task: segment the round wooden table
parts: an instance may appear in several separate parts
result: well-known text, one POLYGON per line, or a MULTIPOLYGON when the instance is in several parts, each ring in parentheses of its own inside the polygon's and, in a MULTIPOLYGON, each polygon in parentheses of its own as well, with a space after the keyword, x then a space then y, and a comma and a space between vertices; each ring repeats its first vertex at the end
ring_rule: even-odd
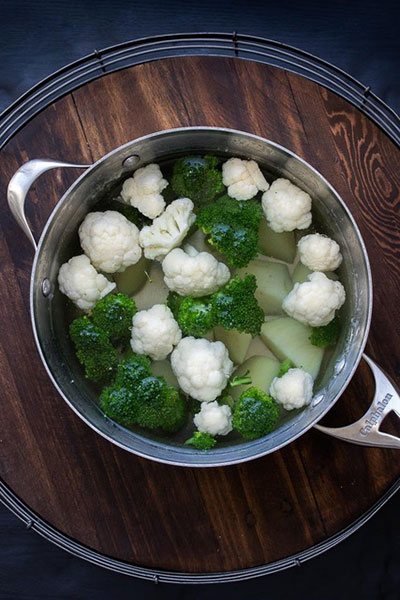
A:
MULTIPOLYGON (((287 147, 312 164, 332 183, 352 211, 366 243, 373 273, 375 301, 367 352, 395 379, 399 377, 400 318, 399 273, 400 151, 387 135, 350 103, 316 83, 282 69, 236 58, 196 56, 164 59, 130 67, 102 77, 74 90, 44 109, 11 138, 1 152, 1 303, 0 371, 2 386, 2 409, 0 413, 0 471, 3 501, 34 529, 72 553, 117 571, 157 580, 182 582, 234 580, 267 573, 304 561, 330 547, 363 523, 397 489, 400 469, 399 454, 394 450, 361 447, 335 440, 313 430, 275 454, 237 466, 208 469, 181 468, 150 462, 121 450, 92 431, 67 406, 53 388, 40 361, 31 333, 28 294, 32 249, 8 211, 5 200, 7 182, 18 167, 29 158, 50 157, 77 163, 91 163, 122 143, 154 131, 181 126, 205 125, 235 128, 257 134, 287 147)), ((79 172, 58 170, 44 175, 34 185, 29 196, 28 216, 37 237, 54 205, 79 172)), ((361 364, 353 381, 323 423, 340 426, 356 420, 369 405, 373 395, 372 378, 366 365, 361 364)))

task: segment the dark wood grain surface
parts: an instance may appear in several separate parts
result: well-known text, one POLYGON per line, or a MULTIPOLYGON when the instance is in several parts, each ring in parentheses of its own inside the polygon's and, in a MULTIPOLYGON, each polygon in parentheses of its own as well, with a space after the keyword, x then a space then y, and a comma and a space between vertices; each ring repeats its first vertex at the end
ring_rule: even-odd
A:
MULTIPOLYGON (((108 75, 72 93, 41 113, 11 140, 1 153, 0 320, 1 324, 0 365, 2 408, 0 415, 0 476, 30 507, 59 530, 91 548, 113 557, 147 567, 196 572, 226 571, 266 564, 307 548, 344 529, 376 502, 399 477, 400 467, 397 451, 364 448, 336 441, 313 431, 275 454, 243 465, 201 470, 172 467, 140 459, 108 443, 80 421, 53 389, 36 351, 30 327, 28 293, 32 249, 8 213, 5 198, 6 183, 21 163, 31 158, 50 157, 87 164, 129 140, 157 130, 188 125, 205 125, 237 128, 261 135, 290 148, 315 166, 334 185, 352 211, 364 237, 370 257, 374 282, 375 304, 367 352, 395 378, 399 380, 400 316, 399 288, 400 260, 400 152, 385 135, 355 108, 336 95, 303 78, 272 67, 236 59, 193 57, 153 62, 108 75)), ((52 207, 79 172, 58 170, 45 175, 36 182, 29 196, 29 218, 37 235, 41 230, 52 207)), ((325 424, 344 425, 361 415, 373 396, 373 386, 367 367, 361 364, 351 384, 326 419, 325 424)))

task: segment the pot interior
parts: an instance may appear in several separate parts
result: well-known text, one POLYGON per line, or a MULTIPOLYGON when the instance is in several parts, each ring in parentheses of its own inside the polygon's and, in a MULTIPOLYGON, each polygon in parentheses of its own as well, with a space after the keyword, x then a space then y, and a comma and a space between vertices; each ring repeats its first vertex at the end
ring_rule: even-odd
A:
POLYGON ((31 288, 32 318, 37 341, 42 358, 57 389, 70 406, 96 431, 127 450, 159 461, 192 466, 212 466, 240 462, 271 452, 301 435, 329 409, 346 386, 360 359, 368 331, 372 300, 369 264, 359 232, 349 212, 334 190, 315 170, 289 151, 268 141, 245 133, 228 130, 204 128, 184 128, 150 135, 120 147, 102 159, 82 175, 71 187, 56 206, 41 237, 32 273, 31 288), (133 170, 123 166, 125 158, 135 155, 139 158, 134 169, 154 161, 167 168, 178 157, 189 153, 202 154, 212 153, 224 158, 232 156, 256 160, 270 182, 278 177, 286 177, 311 195, 313 202, 313 220, 317 225, 317 230, 327 234, 339 243, 344 260, 338 271, 339 278, 346 290, 346 301, 341 310, 341 333, 333 352, 326 352, 322 366, 314 387, 314 400, 305 410, 287 412, 276 430, 264 438, 244 443, 233 435, 219 442, 217 448, 207 454, 182 445, 188 436, 186 431, 181 432, 173 441, 138 429, 132 432, 116 424, 104 416, 98 405, 99 389, 85 379, 68 336, 68 326, 74 315, 74 309, 58 290, 57 276, 60 265, 73 256, 81 253, 77 231, 85 215, 103 198, 117 195, 124 179, 132 175, 133 170), (41 291, 42 282, 47 277, 53 287, 50 296, 44 297, 41 291))

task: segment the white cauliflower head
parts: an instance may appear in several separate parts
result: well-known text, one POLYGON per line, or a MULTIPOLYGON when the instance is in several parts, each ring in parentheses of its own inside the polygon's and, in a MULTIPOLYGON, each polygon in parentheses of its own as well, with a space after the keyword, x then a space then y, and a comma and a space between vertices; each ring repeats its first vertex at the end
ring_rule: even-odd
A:
POLYGON ((333 281, 327 278, 325 274, 321 272, 314 272, 308 276, 308 281, 301 283, 296 283, 294 287, 288 295, 283 299, 282 307, 288 315, 300 321, 313 327, 326 325, 335 317, 335 311, 341 307, 345 300, 345 291, 343 285, 338 281, 333 281))
POLYGON ((146 226, 141 229, 139 237, 140 243, 144 250, 144 254, 146 258, 160 260, 171 250, 180 245, 196 218, 193 212, 194 204, 189 198, 180 198, 172 202, 161 215, 154 220, 151 226, 146 226))
POLYGON ((342 257, 338 243, 332 239, 319 233, 303 236, 297 244, 300 260, 305 266, 314 271, 332 271, 338 268, 342 261, 342 257))
POLYGON ((288 180, 283 178, 279 178, 272 183, 270 188, 262 195, 262 205, 265 216, 271 228, 276 232, 291 231, 295 229, 304 229, 310 226, 312 220, 311 209, 312 201, 310 195, 299 188, 288 180))
POLYGON ((171 355, 171 366, 183 391, 201 402, 210 402, 216 399, 225 387, 233 369, 233 364, 229 357, 228 350, 222 342, 211 342, 203 338, 185 337, 179 343, 171 355))
POLYGON ((164 304, 155 304, 150 309, 138 311, 133 317, 132 321, 131 340, 131 346, 133 351, 138 354, 143 354, 147 355, 154 360, 163 360, 169 355, 173 348, 181 339, 182 335, 178 325, 174 318, 170 309, 164 304))
POLYGON ((163 212, 165 205, 165 201, 161 193, 169 184, 163 177, 160 167, 156 164, 150 164, 145 167, 140 168, 134 173, 133 177, 127 179, 123 184, 121 192, 122 199, 127 203, 135 207, 144 215, 152 219, 158 216, 163 212))
POLYGON ((286 410, 291 410, 300 408, 310 403, 313 395, 313 380, 312 376, 301 368, 291 368, 281 377, 275 377, 272 382, 269 391, 271 396, 286 410))
POLYGON ((176 248, 167 254, 162 263, 162 267, 164 274, 164 280, 169 289, 174 291, 183 296, 201 297, 213 293, 222 287, 230 279, 230 272, 228 268, 225 264, 220 262, 208 252, 198 252, 191 246, 187 245, 184 250, 176 248))
POLYGON ((247 200, 252 198, 260 191, 264 191, 268 190, 269 186, 257 163, 253 160, 243 160, 239 158, 231 158, 222 165, 223 184, 228 188, 228 195, 237 200, 247 200))
POLYGON ((60 291, 73 301, 80 309, 88 311, 102 298, 110 292, 116 287, 115 283, 111 282, 103 275, 97 272, 86 255, 82 254, 74 257, 60 267, 58 275, 58 280, 60 291))
POLYGON ((229 406, 225 405, 219 405, 217 401, 211 402, 201 402, 201 410, 194 417, 193 421, 198 430, 201 432, 207 433, 213 436, 218 435, 226 435, 232 431, 232 412, 229 406))
POLYGON ((88 213, 79 228, 79 235, 82 248, 94 266, 104 272, 109 273, 122 272, 129 266, 137 263, 141 257, 142 251, 139 245, 139 229, 118 211, 109 210, 104 212, 96 212, 88 213))

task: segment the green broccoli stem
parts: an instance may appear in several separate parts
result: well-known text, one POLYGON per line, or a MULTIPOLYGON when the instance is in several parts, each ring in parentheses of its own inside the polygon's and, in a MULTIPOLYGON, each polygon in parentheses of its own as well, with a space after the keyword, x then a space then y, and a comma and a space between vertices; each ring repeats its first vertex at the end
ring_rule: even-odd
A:
POLYGON ((252 382, 249 369, 245 374, 241 376, 237 376, 232 379, 230 383, 230 387, 235 387, 235 386, 251 384, 252 382))

